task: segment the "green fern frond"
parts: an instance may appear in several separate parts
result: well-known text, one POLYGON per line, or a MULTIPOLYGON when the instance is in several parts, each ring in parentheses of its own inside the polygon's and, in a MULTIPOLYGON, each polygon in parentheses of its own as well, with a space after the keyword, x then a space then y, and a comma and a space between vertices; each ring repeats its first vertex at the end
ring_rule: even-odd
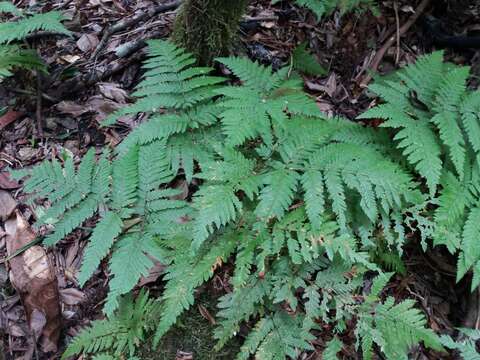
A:
POLYGON ((89 240, 89 243, 84 252, 82 265, 78 280, 82 287, 98 267, 102 259, 106 257, 116 238, 121 233, 123 224, 120 217, 115 212, 107 212, 102 218, 96 226, 89 240))
POLYGON ((116 249, 114 249, 110 262, 109 267, 113 276, 109 283, 109 292, 106 303, 104 307, 104 311, 107 316, 111 316, 118 306, 118 297, 127 293, 135 286, 142 276, 147 276, 154 264, 151 256, 157 253, 156 251, 151 251, 151 248, 156 246, 153 239, 139 237, 140 233, 129 233, 120 239, 116 245, 116 249))
POLYGON ((65 28, 61 22, 64 19, 62 14, 58 12, 49 12, 42 14, 37 14, 30 17, 21 19, 15 22, 6 22, 0 24, 0 44, 7 44, 13 41, 22 40, 30 34, 40 30, 44 31, 57 32, 69 35, 71 33, 65 28))
POLYGON ((450 349, 458 351, 460 355, 463 360, 480 360, 480 354, 477 350, 476 346, 476 342, 480 337, 479 331, 465 328, 458 329, 460 333, 459 339, 456 341, 451 337, 447 335, 442 335, 440 338, 441 344, 450 349))
POLYGON ((365 303, 359 308, 359 325, 356 330, 357 340, 359 339, 365 359, 372 359, 372 346, 375 342, 389 359, 407 359, 408 352, 412 346, 422 340, 427 347, 437 350, 442 350, 440 339, 431 329, 425 328, 426 322, 425 316, 417 309, 414 308, 415 301, 408 299, 395 305, 394 297, 388 297, 384 302, 378 303, 378 296, 382 288, 384 287, 390 276, 388 273, 375 279, 370 295, 367 297, 365 303))
MULTIPOLYGON (((329 15, 338 8, 344 13, 355 10, 361 10, 365 8, 370 9, 375 12, 377 11, 374 0, 295 0, 298 5, 305 7, 313 11, 317 18, 320 19, 325 16, 329 15)), ((280 1, 277 0, 273 3, 280 1)))
POLYGON ((199 211, 194 221, 193 230, 194 234, 193 245, 194 249, 198 249, 201 245, 215 229, 219 229, 235 219, 242 208, 242 204, 237 197, 232 187, 227 185, 213 185, 204 187, 195 194, 194 206, 199 211))
POLYGON ((234 292, 223 296, 217 305, 221 309, 216 315, 222 319, 215 331, 215 337, 218 341, 216 347, 218 349, 222 348, 227 342, 231 338, 239 331, 241 323, 257 313, 259 304, 263 303, 264 297, 268 294, 269 288, 268 282, 260 280, 256 281, 251 280, 248 284, 234 292))
POLYGON ((333 338, 333 339, 328 342, 326 347, 322 354, 322 358, 325 360, 337 360, 338 358, 337 354, 341 351, 342 347, 342 342, 336 337, 333 338))
POLYGON ((105 125, 111 124, 119 117, 126 114, 134 114, 140 112, 156 112, 162 109, 179 109, 186 110, 211 101, 215 95, 216 85, 224 82, 225 78, 208 76, 212 69, 208 68, 193 67, 195 60, 192 55, 166 41, 149 41, 149 57, 144 67, 148 69, 144 75, 144 80, 138 85, 134 94, 140 99, 134 104, 115 113, 106 120, 105 125))
POLYGON ((259 202, 255 212, 260 217, 264 217, 266 218, 275 216, 279 219, 281 219, 291 204, 298 185, 299 178, 298 173, 284 169, 279 169, 264 176, 266 186, 262 189, 259 198, 259 202))
POLYGON ((154 343, 156 346, 161 338, 177 320, 179 316, 193 304, 194 300, 194 290, 204 282, 212 277, 217 266, 228 258, 234 250, 236 245, 238 234, 228 232, 221 236, 210 248, 205 254, 198 256, 191 256, 190 249, 186 249, 187 254, 176 256, 176 262, 169 266, 167 275, 165 277, 168 281, 162 297, 161 308, 161 318, 156 328, 154 343))
POLYGON ((21 68, 29 70, 38 70, 44 72, 46 72, 45 65, 38 56, 35 51, 31 50, 23 49, 15 45, 0 45, 0 80, 5 77, 12 76, 12 70, 16 68, 21 68))
POLYGON ((0 4, 0 13, 6 13, 11 14, 17 16, 22 16, 22 11, 18 8, 12 3, 8 1, 1 1, 0 4))
POLYGON ((326 74, 326 70, 319 64, 314 55, 307 51, 307 44, 303 43, 296 47, 292 54, 292 60, 293 68, 300 72, 310 75, 321 76, 326 74))
POLYGON ((93 354, 108 351, 115 356, 128 354, 132 357, 136 349, 145 338, 146 332, 152 329, 151 316, 154 306, 153 300, 149 299, 148 292, 142 290, 134 301, 131 295, 123 297, 120 302, 120 306, 117 312, 107 319, 94 321, 91 325, 74 338, 62 355, 62 359, 66 359, 74 355, 87 354, 93 354))

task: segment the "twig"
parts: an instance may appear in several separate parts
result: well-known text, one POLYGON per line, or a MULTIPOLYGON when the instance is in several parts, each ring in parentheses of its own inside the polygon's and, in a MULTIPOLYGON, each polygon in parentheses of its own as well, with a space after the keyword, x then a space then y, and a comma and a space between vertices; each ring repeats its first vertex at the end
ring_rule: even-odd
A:
POLYGON ((147 20, 160 13, 166 12, 178 8, 181 4, 181 0, 177 0, 169 3, 156 6, 147 11, 132 17, 119 22, 105 30, 101 39, 94 52, 92 53, 91 58, 92 59, 96 58, 100 52, 105 46, 111 36, 116 33, 124 30, 139 22, 147 20))
POLYGON ((41 138, 43 138, 43 128, 42 107, 42 77, 40 73, 41 72, 37 72, 37 84, 36 105, 36 113, 37 131, 37 135, 41 138))
MULTIPOLYGON (((388 50, 395 42, 397 37, 392 35, 377 52, 371 63, 370 70, 368 74, 363 79, 360 84, 361 87, 367 87, 373 76, 372 74, 376 72, 385 54, 388 50)), ((425 11, 431 0, 422 0, 415 12, 404 25, 400 28, 398 32, 398 36, 403 36, 417 20, 421 14, 425 11)))
POLYGON ((396 50, 396 54, 395 65, 398 65, 399 61, 400 53, 400 23, 398 11, 398 5, 396 0, 394 2, 394 7, 396 23, 396 46, 397 46, 396 50))

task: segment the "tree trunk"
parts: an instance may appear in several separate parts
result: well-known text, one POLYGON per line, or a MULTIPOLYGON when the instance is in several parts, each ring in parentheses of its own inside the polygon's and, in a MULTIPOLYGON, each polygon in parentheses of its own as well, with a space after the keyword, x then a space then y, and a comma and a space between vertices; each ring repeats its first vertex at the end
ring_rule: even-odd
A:
POLYGON ((185 48, 196 56, 200 64, 206 65, 211 64, 215 57, 228 55, 231 49, 242 16, 245 12, 248 0, 185 0, 177 16, 172 37, 177 44, 185 48))

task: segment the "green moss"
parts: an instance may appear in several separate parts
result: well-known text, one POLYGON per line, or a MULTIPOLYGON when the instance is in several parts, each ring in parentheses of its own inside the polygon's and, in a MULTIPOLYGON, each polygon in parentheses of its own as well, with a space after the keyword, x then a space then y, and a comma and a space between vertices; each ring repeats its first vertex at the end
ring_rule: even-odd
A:
POLYGON ((231 49, 232 43, 237 33, 239 23, 249 0, 186 0, 182 6, 176 20, 172 37, 177 44, 191 52, 198 58, 201 64, 210 64, 215 57, 228 55, 231 49))

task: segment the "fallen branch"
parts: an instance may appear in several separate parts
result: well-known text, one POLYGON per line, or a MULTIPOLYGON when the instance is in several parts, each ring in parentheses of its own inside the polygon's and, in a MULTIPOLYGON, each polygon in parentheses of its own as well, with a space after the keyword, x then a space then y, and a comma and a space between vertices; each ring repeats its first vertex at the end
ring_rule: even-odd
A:
POLYGON ((133 63, 138 62, 147 54, 142 50, 137 52, 132 56, 126 59, 119 59, 109 64, 105 70, 93 70, 83 75, 76 76, 64 82, 55 90, 47 95, 52 98, 63 99, 65 95, 77 92, 81 92, 100 81, 103 81, 107 79, 111 76, 121 71, 133 63))
POLYGON ((132 17, 121 21, 110 27, 104 32, 102 37, 94 52, 92 53, 91 58, 92 59, 96 58, 107 43, 110 37, 114 34, 121 31, 125 30, 134 25, 138 23, 149 19, 157 15, 157 14, 173 10, 177 8, 181 5, 181 0, 177 0, 166 4, 158 5, 145 12, 132 17))
POLYGON ((396 36, 394 35, 390 36, 381 48, 380 48, 371 62, 369 73, 363 79, 360 84, 361 87, 367 87, 373 77, 373 73, 376 73, 379 66, 385 54, 391 46, 393 46, 397 40, 397 36, 401 37, 407 32, 425 10, 429 4, 431 0, 422 0, 415 12, 410 18, 398 31, 396 36))

